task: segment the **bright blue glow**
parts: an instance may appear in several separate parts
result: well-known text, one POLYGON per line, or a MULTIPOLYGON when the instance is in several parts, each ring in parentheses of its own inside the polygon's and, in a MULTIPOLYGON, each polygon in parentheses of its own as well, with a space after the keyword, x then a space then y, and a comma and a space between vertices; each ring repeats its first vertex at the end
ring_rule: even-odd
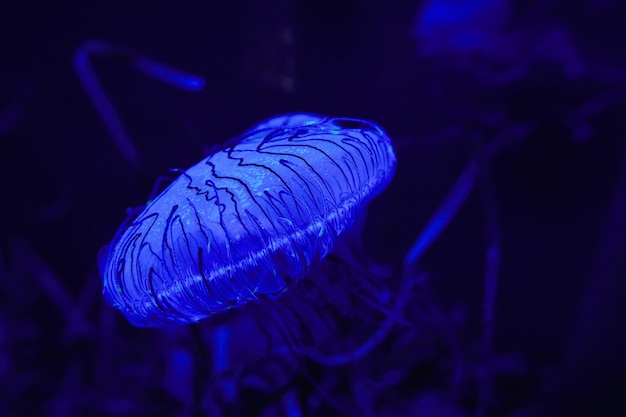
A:
POLYGON ((146 207, 131 224, 122 228, 104 253, 100 263, 105 297, 110 304, 121 311, 134 326, 161 326, 190 323, 245 304, 261 296, 276 298, 308 273, 313 263, 325 257, 331 250, 337 237, 351 226, 370 200, 382 191, 393 178, 396 160, 389 138, 375 123, 354 119, 330 119, 312 115, 285 115, 263 122, 245 133, 233 144, 211 155, 186 171, 146 207))

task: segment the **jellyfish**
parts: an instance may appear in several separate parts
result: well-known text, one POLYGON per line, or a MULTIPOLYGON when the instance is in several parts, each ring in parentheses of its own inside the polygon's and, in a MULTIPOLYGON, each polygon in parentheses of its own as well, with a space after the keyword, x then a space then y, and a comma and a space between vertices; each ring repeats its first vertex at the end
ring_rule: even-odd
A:
MULTIPOLYGON (((196 323, 204 319, 213 319, 208 331, 213 358, 212 373, 227 374, 240 347, 247 343, 236 339, 242 336, 253 339, 244 348, 263 343, 264 334, 270 334, 272 355, 280 357, 300 354, 328 365, 349 363, 368 352, 382 339, 380 332, 366 339, 365 344, 354 351, 322 353, 316 349, 323 342, 338 346, 335 317, 329 310, 342 308, 352 315, 355 304, 349 295, 374 277, 357 276, 355 269, 338 260, 322 263, 359 222, 368 203, 385 189, 393 177, 396 159, 389 136, 375 122, 346 118, 330 118, 312 114, 299 113, 278 116, 257 124, 184 172, 159 195, 125 222, 113 240, 101 253, 100 262, 104 296, 108 303, 122 312, 131 324, 140 327, 165 327, 196 323), (236 319, 224 321, 220 317, 234 310, 240 312, 236 319), (346 305, 329 307, 329 300, 346 305)), ((222 377, 220 382, 226 398, 233 402, 237 395, 235 378, 222 377)), ((384 285, 372 284, 370 290, 360 291, 380 299, 384 285)))
POLYGON ((396 161, 389 137, 376 123, 353 119, 328 118, 304 113, 274 118, 259 124, 187 170, 120 231, 102 255, 101 270, 105 297, 109 304, 121 311, 133 325, 145 327, 192 323, 263 298, 276 299, 304 278, 314 265, 330 253, 337 239, 353 225, 368 202, 385 188, 392 179, 396 161))

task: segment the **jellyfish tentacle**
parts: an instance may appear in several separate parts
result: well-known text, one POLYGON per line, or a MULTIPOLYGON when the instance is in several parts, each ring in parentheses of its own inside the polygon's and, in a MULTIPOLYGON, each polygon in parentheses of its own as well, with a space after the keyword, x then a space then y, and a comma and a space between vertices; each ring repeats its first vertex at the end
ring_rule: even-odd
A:
MULTIPOLYGON (((477 183, 480 191, 485 216, 487 240, 482 321, 483 326, 482 347, 484 364, 486 371, 479 382, 482 383, 478 398, 478 415, 484 415, 492 388, 491 364, 492 344, 494 328, 496 296, 501 255, 501 235, 498 217, 498 211, 493 182, 487 177, 491 161, 501 152, 529 134, 535 127, 535 123, 523 122, 510 126, 481 148, 475 157, 471 159, 455 184, 431 219, 413 244, 404 261, 405 275, 417 270, 417 266, 419 259, 452 220, 477 183)), ((457 385, 460 377, 461 356, 452 337, 448 334, 449 342, 456 356, 457 368, 455 379, 457 385)))
MULTIPOLYGON (((221 375, 231 367, 231 360, 229 355, 231 340, 231 330, 225 325, 218 325, 213 331, 213 373, 216 375, 221 375)), ((224 376, 220 378, 219 382, 222 393, 227 401, 231 402, 235 400, 236 396, 236 381, 230 376, 224 376)))
POLYGON ((300 405, 295 387, 284 394, 281 399, 281 404, 284 410, 286 416, 291 417, 300 417, 305 416, 300 405))
POLYGON ((17 238, 10 242, 10 247, 15 257, 22 267, 29 271, 33 276, 37 283, 66 318, 68 333, 66 336, 74 337, 77 335, 85 335, 93 332, 93 327, 84 311, 80 309, 77 302, 68 289, 64 286, 63 282, 36 252, 26 240, 17 238))
POLYGON ((400 321, 402 311, 409 300, 412 293, 412 288, 423 280, 424 276, 419 276, 405 280, 402 287, 399 292, 393 308, 379 327, 367 340, 348 353, 333 355, 326 354, 317 350, 309 348, 301 348, 297 350, 299 354, 325 366, 329 366, 333 367, 340 366, 344 366, 355 362, 363 358, 379 345, 393 330, 394 326, 400 321))
POLYGON ((144 74, 152 78, 175 87, 189 91, 195 92, 203 89, 206 83, 203 77, 191 74, 163 63, 159 61, 139 55, 133 54, 133 61, 135 68, 144 74))
POLYGON ((75 52, 73 61, 75 72, 112 136, 118 148, 128 162, 135 168, 141 168, 141 159, 137 149, 124 127, 120 117, 98 78, 91 62, 93 56, 113 57, 127 61, 143 74, 176 87, 190 91, 199 91, 204 87, 205 83, 202 77, 190 74, 150 58, 145 57, 131 50, 109 42, 98 40, 89 40, 82 43, 75 52))
POLYGON ((483 331, 482 340, 483 358, 486 371, 483 373, 477 407, 479 411, 476 415, 485 415, 489 400, 493 391, 492 359, 493 341, 495 326, 496 305, 502 247, 502 237, 499 212, 494 181, 489 175, 489 164, 486 165, 481 174, 479 188, 485 219, 485 230, 487 245, 485 256, 485 262, 484 293, 482 311, 482 323, 483 331))
POLYGON ((415 271, 418 261, 423 254, 443 231, 454 217, 457 212, 469 195, 475 182, 478 172, 478 165, 476 160, 472 159, 466 167, 459 178, 434 215, 427 224, 411 247, 405 259, 404 264, 405 269, 411 271, 415 271))
POLYGON ((487 144, 476 156, 471 159, 446 197, 411 247, 404 261, 404 269, 410 271, 415 271, 419 260, 423 254, 450 223, 471 192, 479 176, 481 168, 502 151, 530 133, 536 127, 534 122, 522 122, 513 125, 506 129, 499 135, 487 144))

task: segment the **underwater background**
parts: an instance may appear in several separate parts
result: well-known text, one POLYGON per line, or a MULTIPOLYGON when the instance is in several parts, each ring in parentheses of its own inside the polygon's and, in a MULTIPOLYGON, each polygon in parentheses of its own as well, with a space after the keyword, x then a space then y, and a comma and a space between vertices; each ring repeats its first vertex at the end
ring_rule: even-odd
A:
POLYGON ((552 1, 488 0, 364 1, 98 2, 7 2, 0 4, 0 176, 0 416, 462 416, 626 416, 626 53, 626 5, 616 0, 552 1), (338 253, 339 267, 326 261, 308 277, 351 295, 361 275, 383 277, 377 294, 405 300, 398 311, 342 310, 334 334, 324 336, 328 345, 366 339, 393 313, 393 326, 368 354, 337 366, 304 354, 292 339, 266 330, 277 322, 297 333, 306 324, 297 320, 327 307, 328 300, 314 291, 298 295, 306 301, 301 314, 285 320, 279 308, 246 313, 246 308, 192 325, 165 329, 136 329, 104 301, 97 253, 112 239, 130 209, 147 204, 160 177, 173 178, 218 147, 262 120, 292 111, 371 120, 384 127, 398 156, 395 176, 389 187, 370 204, 350 243, 358 258, 338 253), (409 273, 420 282, 409 289, 402 285, 411 248, 469 163, 477 157, 481 166, 477 181, 450 222, 409 273), (91 39, 125 48, 123 54, 94 54, 88 58, 141 162, 136 164, 125 155, 81 81, 75 53, 91 39), (202 91, 187 91, 146 76, 130 65, 139 54, 205 79, 202 91), (481 160, 482 150, 495 142, 497 151, 481 160), (250 322, 254 313, 267 318, 267 324, 250 322), (229 359, 216 366, 220 349, 229 359), (226 334, 226 349, 217 343, 226 334))

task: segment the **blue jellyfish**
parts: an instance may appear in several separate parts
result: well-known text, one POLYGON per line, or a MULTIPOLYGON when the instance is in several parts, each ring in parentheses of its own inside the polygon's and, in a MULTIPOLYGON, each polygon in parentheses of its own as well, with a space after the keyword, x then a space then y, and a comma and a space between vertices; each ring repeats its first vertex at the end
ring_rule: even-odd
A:
MULTIPOLYGON (((386 284, 376 282, 376 275, 337 255, 323 262, 358 225, 367 204, 389 184, 394 174, 396 158, 388 136, 376 123, 356 119, 324 117, 310 114, 287 114, 259 123, 184 172, 159 195, 125 222, 113 240, 101 253, 100 264, 104 294, 108 303, 122 312, 131 324, 141 327, 166 327, 198 322, 205 318, 214 318, 201 330, 208 349, 212 352, 213 396, 218 392, 225 403, 235 407, 243 386, 271 393, 299 372, 295 357, 307 357, 319 363, 334 366, 353 362, 372 350, 383 338, 395 319, 393 315, 375 331, 386 311, 365 311, 378 302, 378 310, 385 310, 386 284), (356 313, 367 326, 348 336, 339 329, 356 313), (371 301, 359 302, 351 299, 355 293, 371 301)), ((297 409, 296 405, 289 405, 290 413, 297 409)), ((296 395, 290 391, 285 398, 296 395)))
POLYGON ((309 273, 313 265, 331 253, 336 240, 354 224, 369 201, 381 192, 393 178, 396 159, 388 136, 377 124, 355 119, 328 118, 305 114, 279 116, 259 124, 186 171, 122 229, 103 253, 100 266, 106 301, 122 312, 133 325, 145 327, 192 323, 264 298, 276 299, 309 273))

